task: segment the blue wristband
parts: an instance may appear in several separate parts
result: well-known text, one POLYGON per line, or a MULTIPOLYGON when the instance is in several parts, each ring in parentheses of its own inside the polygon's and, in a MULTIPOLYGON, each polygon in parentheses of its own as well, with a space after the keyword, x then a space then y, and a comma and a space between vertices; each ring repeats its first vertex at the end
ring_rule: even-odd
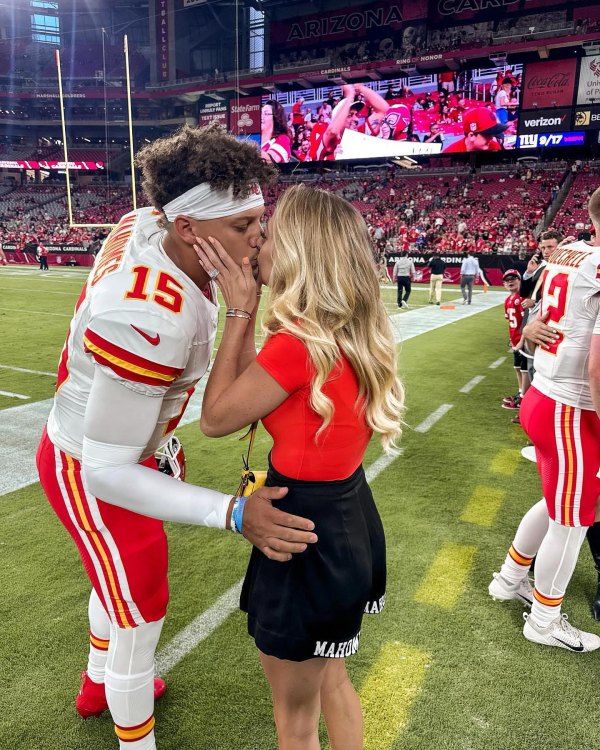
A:
POLYGON ((231 520, 231 530, 235 533, 241 534, 242 532, 243 516, 245 504, 248 498, 241 496, 236 498, 232 509, 231 520))

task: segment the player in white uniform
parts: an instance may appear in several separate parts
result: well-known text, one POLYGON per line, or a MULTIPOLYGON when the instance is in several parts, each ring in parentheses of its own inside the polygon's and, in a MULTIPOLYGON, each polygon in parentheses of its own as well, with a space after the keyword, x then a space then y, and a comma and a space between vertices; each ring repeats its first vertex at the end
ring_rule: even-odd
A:
MULTIPOLYGON (((265 205, 258 183, 271 178, 272 170, 252 147, 241 143, 214 127, 201 130, 185 128, 144 148, 137 157, 144 176, 143 185, 154 206, 126 214, 107 238, 81 295, 61 355, 54 404, 38 450, 37 462, 41 483, 55 512, 76 542, 93 587, 89 605, 90 655, 76 706, 82 716, 96 715, 109 706, 122 750, 155 750, 153 701, 166 687, 154 674, 154 655, 168 603, 167 544, 161 521, 168 520, 231 529, 232 496, 183 483, 156 471, 155 451, 169 440, 198 381, 208 366, 217 328, 218 310, 214 285, 199 265, 193 247, 197 236, 219 238, 237 264, 255 266, 260 244, 260 222, 265 205)), ((315 540, 311 522, 284 514, 271 507, 270 501, 286 494, 284 489, 263 488, 245 505, 241 532, 272 559, 285 560, 315 540)), ((255 356, 254 344, 248 340, 247 358, 255 356)))
POLYGON ((532 605, 531 614, 526 616, 523 634, 531 641, 579 652, 591 651, 600 647, 600 636, 573 628, 559 611, 588 528, 594 524, 597 504, 600 494, 600 188, 591 198, 589 208, 596 232, 596 245, 578 242, 557 249, 550 257, 544 273, 540 319, 524 328, 524 336, 537 345, 534 359, 535 373, 533 385, 524 397, 521 408, 521 423, 534 444, 544 496, 523 518, 500 573, 496 573, 488 589, 493 598, 503 600, 516 599, 532 605), (526 575, 535 556, 535 587, 533 591, 526 575))

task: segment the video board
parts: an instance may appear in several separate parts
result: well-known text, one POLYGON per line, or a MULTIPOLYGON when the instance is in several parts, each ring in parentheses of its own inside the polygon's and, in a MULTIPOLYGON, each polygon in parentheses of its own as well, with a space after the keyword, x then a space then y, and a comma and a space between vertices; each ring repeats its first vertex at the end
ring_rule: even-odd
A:
POLYGON ((261 147, 265 156, 277 162, 380 158, 408 155, 427 155, 510 150, 517 147, 523 65, 511 64, 500 68, 468 69, 424 75, 416 74, 395 79, 278 93, 262 98, 261 119, 261 147))

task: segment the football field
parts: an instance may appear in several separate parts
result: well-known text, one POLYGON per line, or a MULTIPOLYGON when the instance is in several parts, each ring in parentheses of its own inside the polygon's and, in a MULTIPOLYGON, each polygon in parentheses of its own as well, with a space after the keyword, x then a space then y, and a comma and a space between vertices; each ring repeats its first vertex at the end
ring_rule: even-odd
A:
MULTIPOLYGON (((399 313, 392 284, 382 290, 399 344, 399 370, 407 390, 406 424, 399 458, 384 457, 378 440, 371 441, 364 463, 385 526, 388 549, 388 587, 384 612, 364 618, 359 652, 347 664, 363 703, 367 750, 547 750, 591 750, 599 745, 596 710, 600 653, 578 654, 531 644, 521 636, 523 608, 517 603, 492 602, 486 591, 492 572, 499 569, 521 516, 541 495, 536 467, 519 456, 528 439, 499 403, 516 389, 500 290, 476 294, 472 306, 446 310, 427 305, 427 290, 415 286, 410 309, 399 313)), ((52 399, 57 362, 71 314, 86 276, 82 269, 37 269, 0 267, 0 437, 4 454, 0 470, 0 560, 2 568, 0 667, 0 750, 115 750, 117 742, 109 715, 83 722, 75 713, 73 702, 87 657, 87 605, 89 586, 74 545, 51 510, 35 478, 34 451, 52 399)), ((169 523, 171 601, 157 656, 158 668, 169 684, 167 693, 156 706, 156 737, 159 750, 275 750, 276 742, 268 687, 236 600, 249 553, 248 543, 230 533, 169 523)), ((178 433, 186 452, 188 481, 230 492, 237 487, 244 445, 233 436, 216 440, 203 437, 196 422, 202 393, 196 395, 178 433)), ((563 606, 576 626, 600 633, 588 612, 597 579, 586 543, 563 606)), ((253 468, 265 467, 270 437, 261 429, 254 450, 253 468)), ((458 300, 456 288, 444 288, 444 301, 458 300)))

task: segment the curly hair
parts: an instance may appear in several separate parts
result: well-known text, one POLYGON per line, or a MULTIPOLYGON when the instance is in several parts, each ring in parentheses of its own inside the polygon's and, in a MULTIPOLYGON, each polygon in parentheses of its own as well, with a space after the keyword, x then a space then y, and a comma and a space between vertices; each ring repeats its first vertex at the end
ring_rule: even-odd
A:
POLYGON ((167 203, 199 184, 206 182, 216 191, 226 191, 231 187, 235 198, 245 198, 249 194, 251 186, 257 182, 262 185, 270 183, 277 173, 276 169, 261 158, 260 153, 254 145, 242 142, 224 132, 217 123, 201 128, 184 126, 168 136, 162 137, 143 147, 136 155, 135 163, 142 173, 142 187, 154 207, 161 212, 167 203))

